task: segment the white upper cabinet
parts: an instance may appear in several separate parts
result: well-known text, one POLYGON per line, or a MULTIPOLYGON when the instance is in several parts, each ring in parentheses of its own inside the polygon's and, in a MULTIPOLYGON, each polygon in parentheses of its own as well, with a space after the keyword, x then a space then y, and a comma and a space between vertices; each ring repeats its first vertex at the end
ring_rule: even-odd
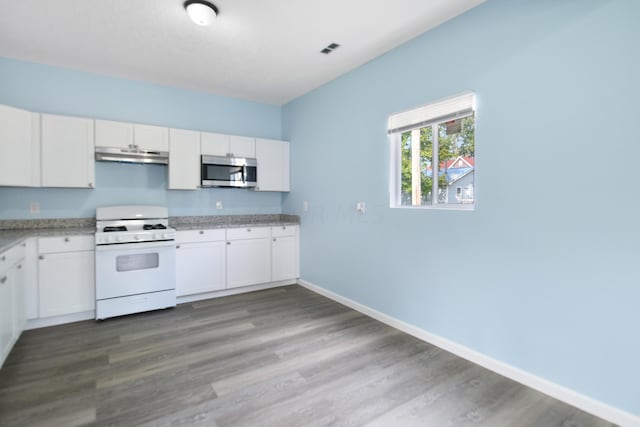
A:
POLYGON ((201 135, 201 154, 205 155, 222 156, 227 156, 229 153, 229 135, 220 134, 216 133, 202 132, 201 135))
POLYGON ((202 132, 201 153, 204 155, 256 158, 255 138, 231 135, 227 135, 214 133, 202 132))
POLYGON ((16 108, 4 105, 0 105, 0 186, 27 186, 34 185, 32 179, 32 161, 33 152, 32 133, 32 113, 16 108))
POLYGON ((232 157, 241 157, 254 158, 256 157, 255 138, 239 136, 231 135, 229 141, 229 149, 232 157))
POLYGON ((289 143, 282 141, 257 138, 255 144, 256 149, 257 171, 257 184, 256 191, 275 191, 286 192, 290 190, 289 163, 289 143))
POLYGON ((41 178, 43 187, 64 187, 93 188, 95 180, 94 149, 94 121, 90 119, 75 117, 41 114, 41 157, 42 168, 41 178))
POLYGON ((169 152, 169 132, 168 128, 164 127, 155 126, 138 124, 134 124, 134 143, 140 150, 153 151, 158 151, 169 152))
POLYGON ((128 149, 134 144, 134 125, 131 123, 120 122, 101 120, 95 120, 95 147, 112 147, 128 149))
POLYGON ((200 132, 176 129, 170 129, 169 134, 169 166, 168 170, 169 176, 169 189, 194 190, 198 188, 200 183, 200 132))

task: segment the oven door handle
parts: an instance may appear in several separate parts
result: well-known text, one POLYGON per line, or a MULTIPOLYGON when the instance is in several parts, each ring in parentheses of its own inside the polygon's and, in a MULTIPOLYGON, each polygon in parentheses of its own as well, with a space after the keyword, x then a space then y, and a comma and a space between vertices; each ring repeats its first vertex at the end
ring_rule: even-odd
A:
POLYGON ((106 252, 127 251, 136 250, 165 249, 175 249, 175 240, 168 240, 164 241, 141 242, 137 243, 124 243, 110 244, 96 245, 95 249, 97 253, 98 252, 106 252))

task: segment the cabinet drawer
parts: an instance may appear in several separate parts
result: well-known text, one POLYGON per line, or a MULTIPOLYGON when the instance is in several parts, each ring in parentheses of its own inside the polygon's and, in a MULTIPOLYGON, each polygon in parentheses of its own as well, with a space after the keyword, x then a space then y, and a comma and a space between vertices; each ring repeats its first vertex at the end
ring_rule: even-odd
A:
POLYGON ((6 250, 0 254, 0 271, 3 271, 11 266, 21 259, 25 258, 25 250, 26 244, 23 242, 12 247, 6 250))
POLYGON ((67 252, 93 250, 95 249, 94 242, 94 235, 72 235, 70 236, 48 237, 38 239, 39 254, 67 252))
POLYGON ((225 229, 204 229, 202 230, 184 230, 176 232, 176 243, 204 242, 217 241, 224 241, 226 237, 225 229))
POLYGON ((295 236, 297 235, 298 227, 297 225, 284 225, 282 226, 276 226, 272 227, 272 236, 274 237, 295 236))
POLYGON ((269 238, 271 231, 270 227, 247 227, 243 228, 233 228, 227 229, 226 234, 227 240, 237 240, 259 238, 269 238))

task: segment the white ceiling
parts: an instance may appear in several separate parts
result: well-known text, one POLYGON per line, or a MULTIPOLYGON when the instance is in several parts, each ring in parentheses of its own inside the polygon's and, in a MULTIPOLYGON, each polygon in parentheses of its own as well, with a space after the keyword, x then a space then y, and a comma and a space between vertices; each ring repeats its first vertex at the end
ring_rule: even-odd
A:
POLYGON ((212 0, 221 12, 211 27, 200 27, 190 22, 181 0, 0 0, 0 56, 74 68, 107 75, 139 80, 272 104, 283 104, 317 87, 465 11, 486 0, 396 0, 392 2, 375 0, 212 0), (320 50, 334 41, 342 46, 329 55, 320 54, 320 50))

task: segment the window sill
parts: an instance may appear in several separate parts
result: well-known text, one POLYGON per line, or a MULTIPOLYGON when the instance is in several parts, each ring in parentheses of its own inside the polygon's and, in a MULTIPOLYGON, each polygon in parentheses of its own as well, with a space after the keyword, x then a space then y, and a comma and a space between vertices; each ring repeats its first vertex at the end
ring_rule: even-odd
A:
POLYGON ((421 210, 440 210, 463 211, 475 211, 475 204, 438 204, 436 205, 425 205, 417 206, 399 205, 395 205, 389 206, 393 209, 421 210))

